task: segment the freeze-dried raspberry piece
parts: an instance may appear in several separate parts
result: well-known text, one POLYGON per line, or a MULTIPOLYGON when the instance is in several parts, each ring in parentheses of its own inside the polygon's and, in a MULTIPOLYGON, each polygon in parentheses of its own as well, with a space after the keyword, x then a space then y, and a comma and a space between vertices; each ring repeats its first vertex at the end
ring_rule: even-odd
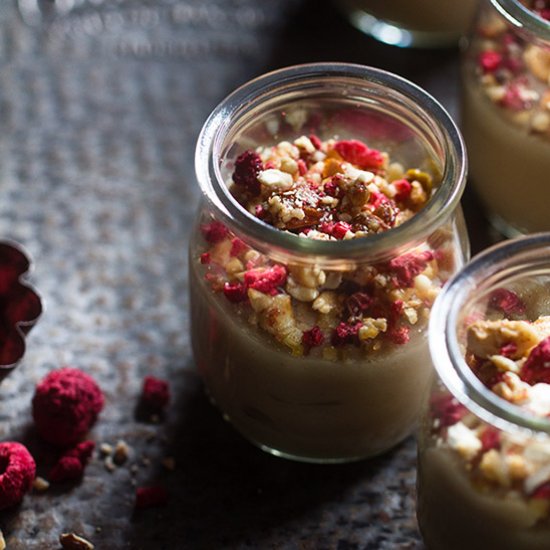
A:
POLYGON ((550 499, 550 482, 545 482, 534 490, 530 497, 536 499, 550 499))
POLYGON ((372 297, 365 292, 355 292, 348 297, 345 302, 345 307, 347 312, 350 317, 354 317, 359 316, 367 312, 372 305, 374 301, 372 297))
POLYGON ((502 63, 503 58, 501 54, 493 50, 483 51, 479 56, 479 64, 482 69, 484 73, 490 73, 494 72, 499 69, 502 63))
POLYGON ((80 479, 83 475, 84 471, 84 465, 77 457, 65 455, 61 457, 51 470, 50 470, 48 478, 50 482, 59 483, 67 481, 72 481, 80 479))
POLYGON ((334 144, 334 148, 343 159, 348 162, 363 169, 378 169, 382 167, 384 163, 384 157, 380 151, 374 149, 370 149, 367 145, 360 141, 356 140, 346 140, 344 141, 340 141, 334 144))
POLYGON ((235 169, 233 175, 233 180, 235 184, 244 188, 252 194, 256 195, 260 193, 261 187, 257 177, 259 173, 263 168, 263 164, 259 155, 253 151, 247 150, 242 153, 235 161, 235 169))
POLYGON ((517 296, 517 294, 509 290, 500 287, 492 292, 489 299, 489 306, 492 308, 502 312, 506 315, 519 314, 524 314, 526 309, 525 303, 517 296))
POLYGON ((392 273, 392 281, 395 286, 401 288, 408 288, 413 286, 414 278, 425 270, 428 264, 434 257, 432 251, 424 251, 419 253, 412 253, 404 254, 391 260, 388 264, 389 268, 392 273))
POLYGON ((250 270, 245 273, 244 278, 244 284, 248 287, 263 293, 270 294, 277 293, 277 288, 282 286, 285 284, 287 277, 287 271, 284 266, 277 264, 264 270, 250 270))
POLYGON ((142 392, 140 398, 142 404, 149 409, 160 411, 164 409, 168 404, 170 400, 170 391, 169 384, 164 380, 151 376, 146 376, 143 381, 142 392))
POLYGON ((480 437, 481 442, 482 446, 481 452, 483 453, 488 451, 492 449, 498 449, 500 446, 500 432, 496 429, 489 426, 483 431, 480 437))
POLYGON ((158 486, 140 487, 136 488, 135 509, 143 509, 164 506, 168 501, 168 492, 164 487, 156 485, 158 486))
POLYGON ((460 421, 465 415, 467 413, 467 409, 452 396, 453 395, 441 393, 433 396, 430 402, 430 410, 433 417, 439 421, 439 426, 443 428, 453 425, 460 421))
POLYGON ((536 347, 532 349, 523 366, 520 372, 521 379, 527 383, 533 385, 539 383, 545 383, 550 384, 550 337, 548 337, 541 341, 536 347))
POLYGON ((520 84, 516 82, 512 82, 506 87, 505 93, 503 97, 500 101, 500 104, 508 109, 517 111, 525 109, 529 107, 531 102, 526 95, 522 92, 522 88, 520 84))
POLYGON ((337 346, 341 346, 347 344, 359 344, 358 334, 359 330, 362 326, 362 322, 358 321, 358 322, 351 324, 346 323, 342 322, 334 329, 332 334, 331 341, 332 345, 337 346))
POLYGON ((399 327, 394 326, 390 326, 385 334, 388 339, 393 343, 397 345, 404 345, 409 341, 410 337, 410 331, 409 327, 405 326, 399 327))
POLYGON ((236 257, 240 255, 248 250, 248 246, 239 238, 236 237, 232 239, 231 244, 230 256, 232 257, 236 257))
POLYGON ((65 452, 64 456, 69 456, 78 458, 83 464, 86 464, 93 452, 95 448, 95 443, 90 440, 81 442, 74 447, 65 452))
POLYGON ((328 181, 323 185, 324 192, 328 195, 332 197, 338 198, 342 195, 342 191, 338 183, 343 178, 339 175, 335 175, 328 181))
POLYGON ((200 228, 203 236, 206 241, 211 244, 215 244, 223 240, 227 236, 229 232, 225 225, 218 221, 213 221, 206 224, 202 224, 200 228))
POLYGON ((302 339, 302 343, 307 349, 314 347, 322 345, 325 339, 324 335, 318 325, 316 325, 310 329, 303 332, 302 339))
POLYGON ((223 292, 226 298, 231 302, 236 303, 246 301, 248 298, 246 285, 241 282, 238 281, 234 282, 224 282, 223 292))
POLYGON ((345 222, 341 221, 340 221, 335 224, 332 228, 331 234, 338 240, 342 240, 350 229, 351 229, 351 225, 345 222))
POLYGON ((514 342, 509 342, 500 347, 499 354, 505 357, 510 358, 514 356, 517 352, 518 348, 516 343, 514 342))
POLYGON ((95 422, 99 413, 103 409, 104 399, 103 394, 93 378, 78 369, 66 367, 49 373, 37 386, 32 402, 35 425, 42 438, 55 445, 68 446, 75 444, 91 427, 95 422))
POLYGON ((0 510, 13 506, 21 502, 25 494, 31 488, 36 472, 36 465, 33 458, 25 446, 17 442, 2 442, 0 446, 0 510))
POLYGON ((406 201, 410 196, 412 189, 412 185, 408 180, 404 179, 399 179, 401 180, 394 181, 393 184, 395 186, 396 190, 395 200, 402 202, 406 201))
POLYGON ((202 254, 201 253, 200 260, 201 264, 206 265, 204 264, 208 264, 211 262, 211 258, 210 253, 206 252, 202 254))
POLYGON ((314 134, 310 134, 309 137, 310 140, 313 146, 318 150, 320 150, 322 147, 322 142, 319 137, 314 134))
POLYGON ((370 195, 368 205, 372 211, 376 210, 385 204, 390 202, 390 199, 384 194, 379 192, 373 191, 370 195))
POLYGON ((307 173, 308 169, 306 164, 304 160, 302 159, 300 159, 297 161, 298 171, 301 176, 303 176, 307 173))

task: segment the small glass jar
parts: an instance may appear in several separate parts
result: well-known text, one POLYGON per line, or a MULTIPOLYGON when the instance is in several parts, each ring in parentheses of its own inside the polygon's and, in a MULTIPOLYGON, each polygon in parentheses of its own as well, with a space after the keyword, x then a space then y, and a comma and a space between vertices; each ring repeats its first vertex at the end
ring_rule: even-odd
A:
POLYGON ((438 0, 418 0, 414 2, 407 0, 335 0, 347 13, 352 24, 360 30, 387 44, 403 47, 422 47, 426 48, 457 45, 459 38, 468 31, 473 19, 479 0, 438 0))
POLYGON ((472 182, 485 207, 491 223, 503 234, 510 237, 525 233, 550 230, 550 218, 547 213, 546 202, 550 195, 545 176, 550 172, 550 20, 550 10, 533 10, 539 3, 535 0, 529 3, 530 9, 518 0, 485 0, 479 14, 463 57, 462 84, 462 126, 468 150, 472 182))
MULTIPOLYGON (((331 63, 295 66, 271 73, 252 81, 230 94, 213 112, 200 133, 196 153, 196 172, 203 196, 190 246, 191 332, 195 361, 211 398, 237 430, 260 447, 278 456, 313 462, 343 462, 379 454, 408 436, 416 425, 422 399, 432 376, 425 331, 430 306, 442 283, 463 264, 468 254, 468 241, 459 204, 466 173, 465 152, 457 128, 440 105, 417 86, 384 71, 357 65, 331 63), (368 237, 345 240, 313 240, 268 225, 239 205, 228 189, 235 160, 246 150, 273 145, 314 133, 320 141, 332 138, 362 140, 389 153, 393 159, 431 173, 439 188, 421 212, 398 227, 368 237), (334 319, 356 291, 371 291, 377 283, 391 285, 388 269, 393 259, 405 266, 420 254, 429 259, 429 275, 413 272, 406 288, 396 289, 393 295, 395 315, 390 327, 375 323, 361 332, 367 341, 359 341, 358 332, 335 343, 334 319), (276 267, 287 280, 267 294, 247 293, 237 300, 226 291, 241 283, 247 269, 276 267), (303 334, 315 328, 323 344, 313 347, 303 334), (298 295, 290 286, 291 278, 306 287, 306 295, 298 295)), ((375 306, 389 305, 372 302, 367 308, 373 318, 375 306)), ((356 312, 361 323, 369 315, 356 312)))
POLYGON ((541 233, 501 243, 479 255, 449 282, 433 306, 429 329, 430 350, 438 376, 433 388, 421 425, 418 447, 418 522, 427 547, 431 550, 485 549, 518 550, 540 550, 550 548, 550 393, 550 233, 541 233))

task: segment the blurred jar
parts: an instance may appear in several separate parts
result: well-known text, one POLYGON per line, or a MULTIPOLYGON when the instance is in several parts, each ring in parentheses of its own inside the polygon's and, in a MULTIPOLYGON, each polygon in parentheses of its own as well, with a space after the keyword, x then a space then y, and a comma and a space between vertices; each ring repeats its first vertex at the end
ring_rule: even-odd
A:
POLYGON ((456 45, 460 36, 467 32, 474 16, 479 0, 444 0, 440 1, 430 0, 419 0, 412 2, 408 0, 335 0, 346 12, 352 24, 362 31, 387 44, 403 47, 422 47, 427 48, 456 45))
POLYGON ((550 547, 550 367, 550 234, 539 234, 506 242, 488 250, 477 257, 451 280, 435 302, 429 328, 430 351, 438 374, 421 427, 418 462, 418 521, 426 546, 432 550, 520 550, 542 550, 550 547))
MULTIPOLYGON (((226 417, 245 437, 275 455, 313 462, 343 462, 382 453, 409 435, 416 425, 422 398, 432 377, 426 338, 427 319, 431 304, 443 282, 463 264, 469 252, 459 201, 465 178, 465 155, 459 134, 446 112, 426 93, 403 79, 376 69, 348 64, 314 64, 286 68, 251 81, 226 98, 214 111, 204 126, 197 146, 196 169, 203 196, 190 246, 191 334, 195 360, 211 397, 226 417), (228 189, 236 159, 259 146, 269 148, 281 143, 290 151, 297 138, 304 148, 298 161, 333 167, 339 163, 336 156, 327 157, 305 137, 313 134, 318 145, 332 138, 361 140, 386 152, 404 166, 418 167, 437 189, 422 210, 400 226, 368 236, 346 240, 320 240, 306 237, 307 223, 300 223, 301 230, 282 230, 261 221, 238 203, 228 189), (278 283, 263 289, 276 276, 278 283)), ((375 176, 370 172, 357 171, 358 178, 375 176)), ((310 193, 326 183, 313 182, 310 193)), ((422 194, 421 184, 412 182, 422 194)))
POLYGON ((463 58, 463 94, 462 124, 469 155, 471 180, 486 209, 490 221, 503 235, 512 236, 522 233, 550 230, 550 219, 547 206, 550 195, 547 179, 550 172, 550 21, 550 9, 537 8, 539 1, 529 2, 527 7, 516 0, 485 0, 476 22, 463 58))

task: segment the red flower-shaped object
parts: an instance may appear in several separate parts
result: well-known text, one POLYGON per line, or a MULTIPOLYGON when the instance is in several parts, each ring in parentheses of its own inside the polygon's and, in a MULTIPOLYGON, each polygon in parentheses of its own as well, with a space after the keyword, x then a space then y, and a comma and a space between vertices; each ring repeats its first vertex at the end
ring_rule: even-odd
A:
POLYGON ((22 250, 14 243, 0 241, 0 381, 4 379, 17 365, 25 353, 25 337, 42 313, 42 306, 40 298, 37 294, 23 279, 30 266, 30 261, 22 250))

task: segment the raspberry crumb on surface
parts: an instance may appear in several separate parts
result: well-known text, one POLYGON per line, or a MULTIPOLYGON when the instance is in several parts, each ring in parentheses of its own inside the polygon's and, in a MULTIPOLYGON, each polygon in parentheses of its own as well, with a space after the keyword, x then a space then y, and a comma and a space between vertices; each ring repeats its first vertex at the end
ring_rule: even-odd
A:
POLYGON ((162 379, 151 376, 146 376, 143 381, 141 400, 142 404, 152 410, 161 411, 169 404, 170 398, 170 388, 168 382, 162 379))
POLYGON ((135 502, 135 509, 144 509, 165 506, 168 501, 168 492, 163 486, 155 485, 156 486, 139 487, 136 489, 135 502))

